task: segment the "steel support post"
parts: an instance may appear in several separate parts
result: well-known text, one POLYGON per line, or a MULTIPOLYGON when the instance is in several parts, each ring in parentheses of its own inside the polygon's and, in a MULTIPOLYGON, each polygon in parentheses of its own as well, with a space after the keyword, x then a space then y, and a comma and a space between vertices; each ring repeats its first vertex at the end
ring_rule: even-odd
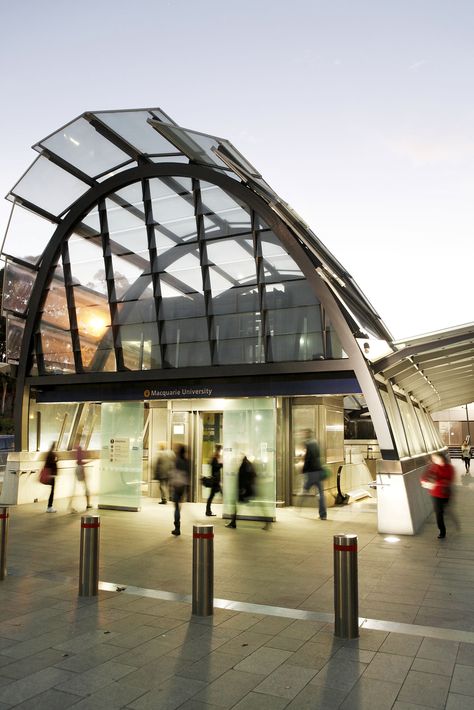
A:
POLYGON ((213 613, 214 575, 214 552, 213 548, 214 538, 214 527, 211 525, 193 526, 193 557, 192 580, 192 614, 199 616, 211 616, 213 613))
POLYGON ((358 599, 358 583, 357 536, 353 534, 334 535, 334 598, 335 620, 335 636, 344 639, 359 638, 358 599))
POLYGON ((99 551, 100 529, 100 517, 92 515, 85 515, 81 517, 80 561, 79 578, 79 596, 89 597, 98 595, 99 569, 99 551))

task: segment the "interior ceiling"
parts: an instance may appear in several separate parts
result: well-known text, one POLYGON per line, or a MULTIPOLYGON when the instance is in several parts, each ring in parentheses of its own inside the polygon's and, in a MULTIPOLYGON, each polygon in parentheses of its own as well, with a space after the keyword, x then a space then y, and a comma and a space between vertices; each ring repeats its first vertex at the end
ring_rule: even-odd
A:
POLYGON ((474 401, 474 323, 456 328, 407 339, 392 343, 398 350, 372 364, 376 374, 380 374, 410 394, 428 410, 432 412, 466 404, 474 401))

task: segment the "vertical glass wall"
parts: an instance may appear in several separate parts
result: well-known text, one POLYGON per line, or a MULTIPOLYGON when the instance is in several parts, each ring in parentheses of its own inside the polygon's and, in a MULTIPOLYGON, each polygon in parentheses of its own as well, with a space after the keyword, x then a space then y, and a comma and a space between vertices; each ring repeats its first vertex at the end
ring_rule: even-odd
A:
POLYGON ((102 432, 101 467, 99 497, 99 508, 118 508, 132 510, 138 510, 140 506, 142 475, 144 402, 116 402, 101 404, 101 428, 102 432))
POLYGON ((274 398, 245 398, 240 400, 232 400, 231 407, 224 409, 223 417, 224 473, 223 480, 224 502, 224 515, 229 516, 234 513, 236 504, 238 518, 257 519, 273 519, 275 515, 276 485, 276 444, 275 440, 276 426, 276 413, 274 398), (238 501, 238 470, 245 455, 253 465, 256 473, 255 499, 246 504, 238 501))

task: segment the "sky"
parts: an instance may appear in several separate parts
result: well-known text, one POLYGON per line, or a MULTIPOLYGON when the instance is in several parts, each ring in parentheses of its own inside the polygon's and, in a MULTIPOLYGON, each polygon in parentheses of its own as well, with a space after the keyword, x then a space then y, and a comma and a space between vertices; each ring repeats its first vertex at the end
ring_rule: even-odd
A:
MULTIPOLYGON (((474 225, 474 3, 469 0, 204 0, 21 0, 16 3, 0 0, 0 194, 4 196, 36 157, 30 146, 84 111, 161 106, 179 125, 227 138, 256 166, 266 180, 305 220, 357 282, 396 339, 473 322, 474 225)), ((0 234, 6 230, 10 203, 0 198, 0 234)))

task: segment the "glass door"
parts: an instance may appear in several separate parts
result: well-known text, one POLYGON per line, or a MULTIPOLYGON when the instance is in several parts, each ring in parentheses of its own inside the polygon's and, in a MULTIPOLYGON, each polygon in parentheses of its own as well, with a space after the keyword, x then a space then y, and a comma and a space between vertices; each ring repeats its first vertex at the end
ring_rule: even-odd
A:
MULTIPOLYGON (((195 490, 199 493, 197 502, 202 502, 206 501, 209 495, 209 488, 204 487, 201 482, 201 477, 209 477, 211 474, 211 468, 210 463, 213 456, 216 444, 223 444, 223 436, 222 432, 223 422, 223 412, 201 412, 199 414, 199 443, 197 451, 197 456, 196 475, 197 477, 195 490)), ((219 495, 216 502, 221 502, 219 495)))

